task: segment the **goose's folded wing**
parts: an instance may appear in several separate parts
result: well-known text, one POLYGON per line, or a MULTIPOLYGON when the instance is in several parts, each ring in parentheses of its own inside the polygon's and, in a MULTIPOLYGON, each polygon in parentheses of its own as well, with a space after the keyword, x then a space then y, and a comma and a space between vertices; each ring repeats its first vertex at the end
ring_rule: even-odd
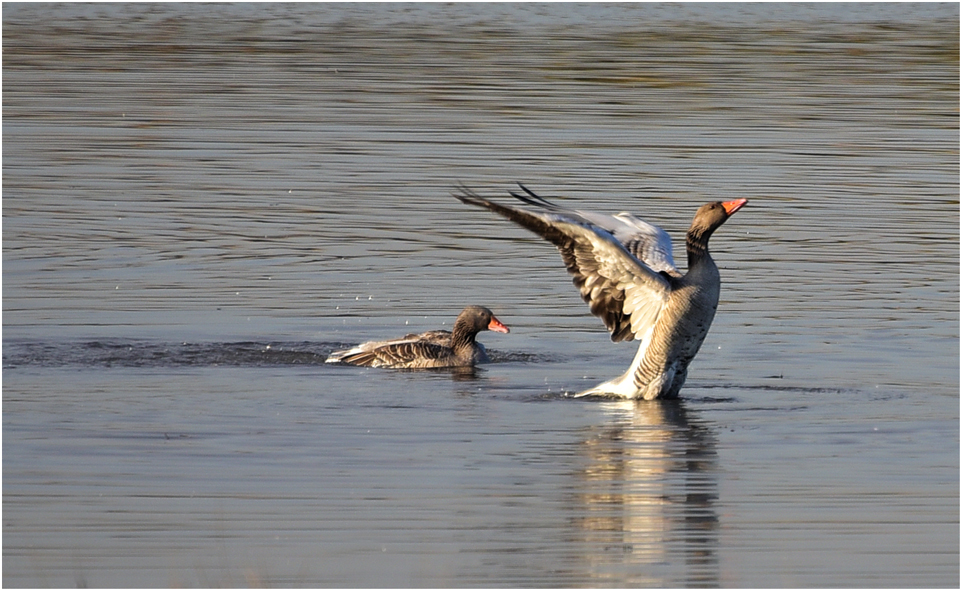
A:
POLYGON ((445 330, 433 330, 418 334, 408 334, 404 339, 417 339, 425 342, 442 346, 450 346, 451 342, 452 332, 445 330))
POLYGON ((450 355, 451 349, 446 346, 417 338, 392 341, 367 343, 359 345, 351 349, 332 353, 325 362, 337 362, 370 367, 388 367, 402 365, 419 360, 431 360, 440 359, 450 355))
POLYGON ((483 198, 463 187, 456 197, 467 204, 486 208, 538 234, 556 246, 583 299, 590 307, 592 313, 601 318, 609 330, 613 341, 646 339, 668 299, 671 286, 666 278, 637 258, 606 229, 594 225, 580 215, 572 215, 545 201, 544 212, 533 212, 500 204, 483 198))

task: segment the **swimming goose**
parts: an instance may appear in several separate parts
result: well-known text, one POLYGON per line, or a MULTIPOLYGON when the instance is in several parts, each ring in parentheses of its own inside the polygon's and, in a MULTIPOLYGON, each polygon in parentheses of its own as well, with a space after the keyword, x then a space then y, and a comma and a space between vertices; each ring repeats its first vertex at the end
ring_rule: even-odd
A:
POLYGON ((500 204, 481 197, 463 186, 454 196, 466 204, 486 208, 536 233, 556 246, 584 301, 589 304, 592 313, 601 318, 609 330, 613 341, 640 340, 640 345, 630 368, 622 375, 578 394, 653 399, 676 397, 686 379, 689 364, 699 350, 715 315, 720 291, 720 274, 708 250, 709 238, 727 219, 747 203, 747 199, 709 203, 699 208, 687 233, 688 272, 682 276, 673 262, 671 240, 664 230, 624 212, 611 216, 562 208, 519 185, 525 194, 509 193, 519 200, 538 209, 533 211, 500 204))
POLYGON ((477 334, 484 329, 508 334, 509 328, 499 321, 488 308, 480 306, 468 306, 456 318, 452 331, 436 330, 418 334, 409 334, 399 339, 364 343, 350 349, 334 352, 325 361, 329 363, 339 363, 370 367, 409 369, 469 367, 489 360, 484 346, 475 340, 477 334))

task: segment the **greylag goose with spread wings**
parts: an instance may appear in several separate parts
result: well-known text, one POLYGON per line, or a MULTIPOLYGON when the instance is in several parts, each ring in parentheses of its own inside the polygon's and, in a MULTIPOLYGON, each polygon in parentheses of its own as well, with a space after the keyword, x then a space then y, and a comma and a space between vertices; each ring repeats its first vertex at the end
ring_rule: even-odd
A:
POLYGON ((612 216, 562 208, 520 185, 524 193, 509 192, 513 197, 537 209, 531 210, 500 204, 482 197, 463 186, 455 196, 466 204, 486 208, 536 233, 556 246, 584 301, 589 304, 592 313, 602 319, 615 342, 637 340, 641 343, 630 368, 622 375, 578 394, 650 399, 676 398, 687 377, 688 366, 697 353, 708 332, 716 311, 720 290, 719 271, 708 250, 709 238, 727 219, 747 203, 747 199, 708 203, 698 209, 686 237, 688 271, 682 275, 673 262, 671 240, 664 230, 624 212, 612 216))
POLYGON ((495 317, 489 309, 481 306, 467 306, 455 320, 453 331, 436 330, 418 334, 409 334, 399 339, 364 343, 347 350, 335 351, 325 361, 329 363, 339 363, 370 367, 377 367, 401 369, 416 369, 469 367, 489 360, 484 346, 476 341, 477 334, 484 329, 508 334, 509 329, 495 317))

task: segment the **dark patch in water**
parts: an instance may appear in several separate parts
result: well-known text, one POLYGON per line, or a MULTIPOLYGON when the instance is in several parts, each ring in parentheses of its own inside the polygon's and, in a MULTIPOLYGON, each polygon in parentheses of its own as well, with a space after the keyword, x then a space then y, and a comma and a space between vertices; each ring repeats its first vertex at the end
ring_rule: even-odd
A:
POLYGON ((565 360, 555 355, 549 355, 520 352, 505 352, 488 349, 487 350, 491 363, 507 363, 536 364, 560 362, 565 360))
POLYGON ((735 403, 739 400, 737 398, 729 397, 720 397, 702 396, 694 397, 686 398, 690 401, 696 403, 735 403))
MULTIPOLYGON (((118 367, 135 368, 228 366, 233 367, 262 367, 323 365, 331 352, 352 347, 357 343, 329 342, 231 342, 178 343, 117 340, 95 340, 97 341, 54 343, 22 341, 4 343, 3 356, 3 367, 9 369, 21 367, 118 367)), ((553 360, 541 355, 511 352, 489 351, 492 363, 518 362, 523 363, 549 362, 553 360)), ((470 368, 438 370, 471 376, 473 372, 470 368)))
POLYGON ((257 366, 323 365, 329 353, 342 345, 330 343, 298 342, 269 343, 251 342, 221 343, 159 343, 107 340, 56 344, 33 342, 4 343, 3 368, 32 367, 62 367, 69 366, 92 367, 183 367, 228 366, 246 367, 257 366))
POLYGON ((849 388, 835 388, 811 387, 760 385, 722 384, 711 384, 709 385, 699 385, 695 387, 703 389, 714 389, 712 388, 727 389, 758 390, 763 391, 793 392, 809 394, 813 393, 822 394, 860 393, 860 390, 849 388))

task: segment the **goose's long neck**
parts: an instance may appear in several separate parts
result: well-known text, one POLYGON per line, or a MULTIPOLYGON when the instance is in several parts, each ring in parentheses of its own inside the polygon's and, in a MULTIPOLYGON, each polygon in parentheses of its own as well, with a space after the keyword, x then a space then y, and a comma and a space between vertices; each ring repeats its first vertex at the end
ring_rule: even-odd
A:
POLYGON ((686 239, 686 246, 688 257, 688 271, 703 262, 711 259, 708 247, 709 239, 714 230, 712 230, 694 225, 689 229, 686 239))
POLYGON ((466 321, 462 321, 460 318, 455 323, 452 330, 451 343, 451 348, 458 350, 466 347, 470 348, 474 345, 477 333, 473 331, 466 321))

